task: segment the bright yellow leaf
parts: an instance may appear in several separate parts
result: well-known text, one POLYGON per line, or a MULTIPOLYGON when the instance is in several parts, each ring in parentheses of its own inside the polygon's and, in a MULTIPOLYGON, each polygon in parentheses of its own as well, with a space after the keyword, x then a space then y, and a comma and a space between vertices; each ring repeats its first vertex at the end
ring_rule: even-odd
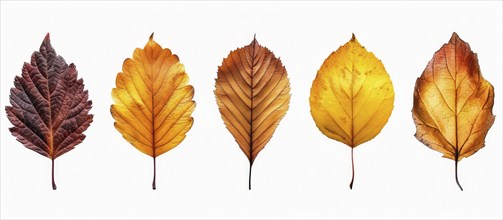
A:
MULTIPOLYGON (((310 103, 312 116, 317 126, 323 134, 345 144, 351 148, 353 153, 353 148, 375 137, 381 130, 387 122, 393 109, 394 95, 393 85, 381 61, 377 59, 373 53, 367 51, 356 39, 354 35, 352 39, 329 56, 324 62, 319 70, 311 88, 310 103)), ((350 185, 352 187, 353 179, 350 185)))

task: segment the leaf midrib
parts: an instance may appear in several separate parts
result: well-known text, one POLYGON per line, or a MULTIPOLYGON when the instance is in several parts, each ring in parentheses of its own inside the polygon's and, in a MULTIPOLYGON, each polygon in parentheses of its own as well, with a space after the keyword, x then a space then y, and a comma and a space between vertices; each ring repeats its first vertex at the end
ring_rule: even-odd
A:
POLYGON ((259 62, 255 62, 256 57, 255 54, 256 40, 255 37, 252 43, 252 49, 251 58, 252 64, 250 72, 250 82, 251 86, 250 87, 249 86, 251 99, 250 100, 250 117, 249 121, 250 127, 249 134, 250 162, 250 170, 254 160, 253 151, 253 116, 254 106, 255 108, 253 101, 255 97, 253 92, 254 86, 254 80, 253 82, 254 76, 254 69, 256 65, 259 62))
MULTIPOLYGON (((155 121, 156 123, 155 116, 156 118, 155 112, 154 93, 154 73, 152 68, 150 75, 150 77, 151 83, 150 81, 151 99, 151 115, 152 121, 151 125, 152 133, 152 149, 153 157, 155 160, 156 156, 156 152, 155 127, 155 121)), ((154 66, 151 63, 150 59, 147 58, 149 62, 149 65, 154 66)), ((161 69, 160 67, 157 73, 158 75, 161 69)))

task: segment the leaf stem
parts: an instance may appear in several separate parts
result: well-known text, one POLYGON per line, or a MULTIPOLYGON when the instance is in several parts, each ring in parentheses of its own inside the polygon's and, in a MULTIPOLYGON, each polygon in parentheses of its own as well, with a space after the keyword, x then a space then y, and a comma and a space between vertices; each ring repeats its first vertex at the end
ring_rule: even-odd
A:
POLYGON ((52 173, 51 171, 52 175, 52 186, 53 190, 56 190, 57 188, 56 183, 55 185, 54 174, 54 159, 50 159, 52 160, 52 173))
POLYGON ((456 154, 455 163, 455 176, 456 182, 459 187, 461 190, 462 192, 463 190, 463 189, 458 180, 458 157, 456 154))
POLYGON ((352 171, 352 178, 349 186, 351 190, 352 190, 354 179, 354 172, 355 174, 354 168, 354 164, 353 149, 354 149, 352 146, 351 151, 351 155, 352 171))
POLYGON ((154 167, 153 172, 153 178, 152 189, 155 190, 156 190, 156 157, 153 157, 153 166, 154 164, 153 169, 154 167))
POLYGON ((251 190, 251 177, 252 167, 252 163, 250 163, 249 170, 249 190, 251 190))

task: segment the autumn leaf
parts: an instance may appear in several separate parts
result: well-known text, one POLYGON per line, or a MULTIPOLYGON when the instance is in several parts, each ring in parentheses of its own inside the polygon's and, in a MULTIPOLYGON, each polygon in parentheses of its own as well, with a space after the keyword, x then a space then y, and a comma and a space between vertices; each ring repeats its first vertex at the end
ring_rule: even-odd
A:
POLYGON ((373 53, 367 51, 356 39, 353 35, 351 40, 329 56, 324 62, 319 70, 311 88, 310 103, 312 117, 320 131, 330 138, 345 144, 351 148, 352 176, 350 187, 352 189, 354 178, 354 172, 353 149, 361 144, 370 140, 378 134, 387 122, 393 109, 394 95, 393 85, 381 61, 377 59, 373 53))
POLYGON ((265 146, 271 138, 280 121, 284 116, 289 107, 290 95, 290 88, 286 70, 279 59, 268 49, 260 45, 254 37, 254 40, 247 46, 234 50, 223 60, 222 65, 218 67, 218 72, 215 87, 215 95, 221 116, 227 128, 234 137, 239 146, 249 161, 249 189, 251 189, 251 172, 252 166, 258 154, 265 146))
POLYGON ((471 156, 485 145, 485 138, 496 117, 492 113, 494 101, 494 88, 481 74, 476 53, 472 52, 469 45, 458 37, 454 32, 449 42, 445 44, 436 52, 419 78, 417 79, 414 92, 413 117, 417 129, 415 137, 428 147, 442 153, 443 157, 455 160, 455 180, 461 190, 463 190, 458 180, 457 170, 458 162, 463 158, 471 156))
POLYGON ((193 123, 191 115, 196 105, 193 100, 194 90, 192 86, 187 84, 189 79, 184 67, 179 61, 178 56, 173 54, 168 48, 163 48, 153 40, 153 33, 143 49, 138 48, 134 51, 132 59, 128 58, 124 61, 122 71, 116 76, 116 87, 111 91, 114 103, 111 107, 111 113, 115 121, 114 126, 128 142, 141 152, 152 157, 154 164, 154 172, 152 188, 156 190, 156 158, 172 149, 182 142, 193 123))
POLYGON ((57 189, 54 179, 54 160, 69 151, 82 142, 86 137, 83 133, 93 120, 93 115, 88 113, 92 107, 92 101, 88 100, 88 91, 84 89, 83 79, 78 79, 76 67, 72 62, 69 66, 62 57, 58 56, 51 44, 49 34, 47 34, 39 49, 32 54, 30 63, 24 63, 21 75, 14 78, 14 87, 10 91, 10 102, 12 106, 6 106, 7 117, 14 127, 9 129, 13 136, 26 147, 52 160, 52 186, 53 190, 57 189))

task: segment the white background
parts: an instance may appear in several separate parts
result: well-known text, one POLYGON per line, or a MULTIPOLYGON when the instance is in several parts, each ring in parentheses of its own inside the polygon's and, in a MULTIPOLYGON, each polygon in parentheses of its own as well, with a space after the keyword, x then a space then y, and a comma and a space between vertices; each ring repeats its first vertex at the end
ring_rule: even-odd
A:
POLYGON ((0 217, 5 218, 472 218, 502 218, 502 14, 502 2, 360 2, 70 2, 10 2, 1 2, 1 115, 0 120, 1 196, 0 217), (486 147, 459 163, 459 179, 465 191, 461 192, 454 181, 454 163, 414 139, 415 128, 411 115, 413 86, 435 52, 449 40, 455 30, 478 55, 483 76, 494 85, 496 98, 493 111, 497 118, 486 139, 486 147), (179 56, 190 77, 190 84, 194 85, 197 106, 193 114, 195 122, 186 139, 176 148, 158 158, 157 191, 151 190, 152 158, 141 153, 124 140, 114 128, 109 110, 116 74, 121 70, 124 59, 131 56, 135 48, 144 46, 152 32, 156 41, 179 56), (94 121, 86 132, 86 141, 56 160, 57 191, 51 189, 49 160, 23 147, 7 130, 11 125, 5 117, 4 106, 8 104, 8 93, 15 75, 20 75, 22 65, 39 46, 47 32, 51 33, 52 46, 70 63, 74 61, 93 102, 94 121), (351 33, 383 62, 394 84, 396 95, 394 109, 388 123, 377 137, 355 149, 356 176, 353 191, 348 188, 351 175, 350 148, 326 137, 317 129, 310 115, 308 98, 312 81, 325 58, 351 38, 351 33), (289 110, 265 149, 260 153, 254 165, 252 190, 248 191, 248 162, 221 120, 213 93, 217 68, 230 51, 250 43, 255 33, 260 43, 268 47, 281 59, 289 74, 292 96, 289 110))

